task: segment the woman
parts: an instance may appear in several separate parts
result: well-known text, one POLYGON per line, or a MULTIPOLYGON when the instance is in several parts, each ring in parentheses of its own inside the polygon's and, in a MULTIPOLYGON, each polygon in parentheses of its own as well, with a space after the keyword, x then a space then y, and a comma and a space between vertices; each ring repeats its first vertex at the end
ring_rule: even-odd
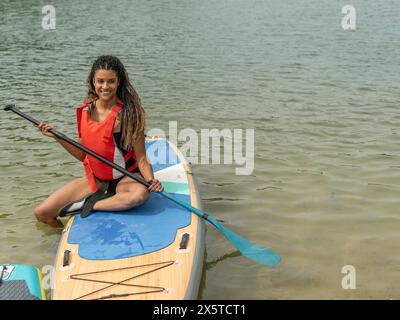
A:
POLYGON ((85 176, 74 180, 57 190, 35 208, 35 215, 37 219, 54 227, 63 227, 62 222, 56 218, 82 209, 81 215, 86 216, 92 210, 105 210, 122 211, 142 204, 147 200, 149 192, 162 192, 163 188, 159 181, 154 178, 153 169, 146 157, 144 140, 145 113, 141 105, 140 98, 130 82, 126 71, 120 60, 113 56, 100 56, 93 64, 88 80, 88 92, 85 103, 77 108, 77 119, 79 138, 80 143, 111 161, 141 176, 151 184, 148 188, 128 177, 124 176, 109 166, 78 149, 64 141, 57 138, 48 131, 53 127, 43 122, 37 126, 44 135, 54 138, 58 142, 73 156, 84 163, 85 171, 85 176), (105 191, 114 195, 101 201, 97 201, 105 191))

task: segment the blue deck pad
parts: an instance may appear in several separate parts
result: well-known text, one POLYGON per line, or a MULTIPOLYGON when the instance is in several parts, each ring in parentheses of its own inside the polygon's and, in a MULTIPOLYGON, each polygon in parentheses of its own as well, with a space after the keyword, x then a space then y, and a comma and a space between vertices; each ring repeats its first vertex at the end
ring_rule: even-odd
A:
MULTIPOLYGON (((189 226, 191 219, 190 211, 178 205, 157 193, 150 193, 149 199, 143 205, 126 211, 114 212, 97 211, 83 219, 77 214, 69 232, 68 242, 72 244, 78 244, 80 257, 90 260, 108 260, 132 257, 156 251, 166 247, 173 243, 175 239, 177 229, 189 226)), ((175 194, 175 198, 190 204, 190 195, 175 194)))
POLYGON ((154 172, 161 170, 180 163, 179 158, 176 153, 171 147, 167 140, 157 140, 153 141, 145 141, 146 153, 147 157, 149 161, 152 165, 154 172))

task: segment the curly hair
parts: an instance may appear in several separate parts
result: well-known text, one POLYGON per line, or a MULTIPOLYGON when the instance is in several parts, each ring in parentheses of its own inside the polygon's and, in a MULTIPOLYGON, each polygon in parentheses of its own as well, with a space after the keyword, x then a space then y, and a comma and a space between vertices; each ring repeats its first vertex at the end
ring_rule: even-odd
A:
POLYGON ((97 70, 111 70, 116 72, 119 82, 117 90, 117 98, 121 100, 124 104, 122 111, 121 129, 122 128, 121 138, 122 147, 126 150, 132 150, 134 142, 144 132, 145 126, 145 112, 141 104, 141 100, 138 94, 129 80, 128 74, 123 64, 117 57, 110 55, 104 55, 97 58, 94 62, 87 80, 88 90, 86 100, 90 100, 97 99, 98 97, 95 91, 93 80, 97 70))

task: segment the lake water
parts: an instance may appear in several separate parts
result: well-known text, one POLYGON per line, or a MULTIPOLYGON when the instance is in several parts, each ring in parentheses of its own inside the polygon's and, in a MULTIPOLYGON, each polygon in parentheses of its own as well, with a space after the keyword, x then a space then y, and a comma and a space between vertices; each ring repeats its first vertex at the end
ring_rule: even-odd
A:
MULTIPOLYGON (((178 129, 190 128, 200 133, 202 129, 254 129, 254 170, 248 175, 235 175, 238 164, 194 164, 205 211, 224 222, 226 226, 257 243, 272 249, 282 256, 282 263, 274 269, 258 265, 239 255, 227 240, 209 225, 206 240, 207 257, 199 299, 400 299, 400 289, 397 283, 400 271, 399 194, 400 189, 399 100, 400 8, 395 0, 309 1, 290 0, 150 1, 127 0, 99 1, 50 1, 56 10, 56 30, 47 30, 42 28, 42 8, 48 1, 20 1, 2 0, 0 26, 0 93, 2 107, 11 102, 36 118, 46 120, 71 137, 76 137, 75 110, 85 95, 87 77, 92 61, 101 54, 114 54, 123 61, 147 111, 147 129, 160 128, 167 132, 171 121, 177 121, 178 129), (352 5, 356 11, 356 30, 344 30, 342 26, 342 7, 352 5), (342 289, 342 268, 347 265, 354 266, 356 289, 342 289)), ((34 220, 33 210, 46 196, 70 180, 83 174, 82 165, 66 154, 60 146, 40 134, 27 122, 12 114, 0 111, 0 178, 0 262, 30 264, 42 267, 53 263, 61 233, 34 220)))

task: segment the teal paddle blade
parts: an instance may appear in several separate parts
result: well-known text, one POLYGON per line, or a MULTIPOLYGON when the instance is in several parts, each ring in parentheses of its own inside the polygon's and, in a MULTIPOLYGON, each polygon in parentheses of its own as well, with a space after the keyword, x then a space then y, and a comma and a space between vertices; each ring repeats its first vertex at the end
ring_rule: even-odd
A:
POLYGON ((241 253, 243 255, 252 260, 256 262, 267 266, 274 267, 278 265, 281 259, 279 255, 271 250, 260 246, 255 244, 225 227, 217 221, 211 216, 206 214, 201 210, 190 205, 180 200, 165 192, 162 192, 161 194, 172 201, 186 208, 200 217, 204 219, 210 223, 220 231, 241 253))
POLYGON ((207 220, 217 228, 242 254, 248 258, 258 263, 272 267, 276 267, 280 262, 281 258, 278 254, 269 249, 257 245, 230 230, 226 228, 212 217, 208 215, 207 220))

